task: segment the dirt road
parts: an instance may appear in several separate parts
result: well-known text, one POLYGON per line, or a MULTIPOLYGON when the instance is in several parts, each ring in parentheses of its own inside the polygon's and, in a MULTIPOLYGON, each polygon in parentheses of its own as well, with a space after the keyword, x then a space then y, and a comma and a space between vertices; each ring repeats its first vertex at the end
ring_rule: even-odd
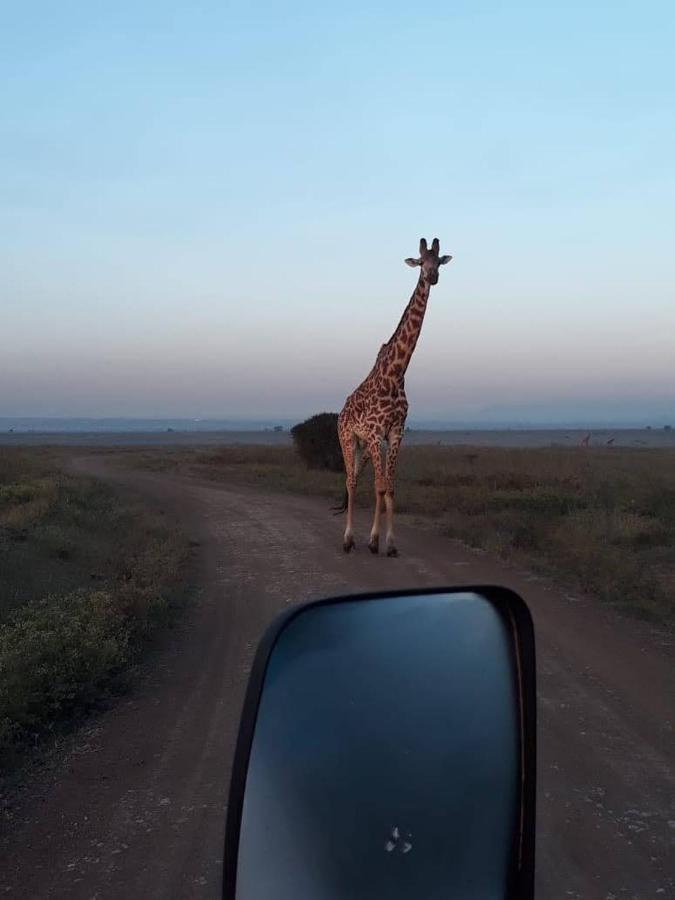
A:
POLYGON ((16 898, 214 898, 219 895, 226 793, 240 706, 256 641, 270 619, 290 602, 355 590, 480 582, 503 583, 523 594, 533 612, 538 642, 539 717, 538 897, 566 900, 675 899, 675 708, 672 642, 638 623, 624 621, 589 602, 566 596, 547 583, 425 532, 399 527, 400 559, 374 558, 365 549, 366 519, 356 518, 362 539, 357 553, 345 558, 340 549, 340 521, 329 516, 322 501, 264 494, 183 480, 174 476, 113 472, 100 457, 78 460, 79 470, 115 479, 158 500, 167 511, 178 510, 192 538, 199 542, 202 594, 181 628, 167 639, 131 696, 86 728, 64 760, 44 783, 31 791, 1 842, 0 895, 16 898))

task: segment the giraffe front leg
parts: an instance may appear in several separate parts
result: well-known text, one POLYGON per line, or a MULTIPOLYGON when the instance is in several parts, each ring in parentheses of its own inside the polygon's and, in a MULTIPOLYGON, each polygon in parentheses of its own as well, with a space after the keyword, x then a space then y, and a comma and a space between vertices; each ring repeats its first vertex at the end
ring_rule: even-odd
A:
POLYGON ((385 483, 379 439, 378 440, 370 441, 368 445, 368 451, 373 463, 374 473, 375 504, 373 524, 371 530, 368 546, 372 554, 378 554, 379 550, 380 516, 381 517, 382 502, 385 495, 385 483))
POLYGON ((368 546, 369 550, 375 555, 379 553, 379 541, 380 523, 384 497, 384 492, 378 492, 376 488, 375 495, 375 508, 373 524, 371 530, 368 546))
POLYGON ((338 435, 341 446, 345 468, 347 501, 346 506, 347 518, 343 541, 343 549, 346 554, 354 548, 355 544, 353 537, 353 504, 356 482, 356 473, 355 468, 356 458, 356 443, 355 436, 346 428, 338 426, 338 435))
POLYGON ((353 535, 353 504, 356 485, 356 480, 352 472, 347 479, 347 519, 343 543, 343 549, 345 553, 349 553, 355 546, 353 535))
POLYGON ((393 525, 394 501, 394 487, 396 464, 402 436, 402 427, 391 431, 388 437, 388 448, 386 461, 385 482, 386 490, 384 499, 386 508, 386 540, 387 556, 396 557, 398 553, 395 543, 393 525))
POLYGON ((398 551, 395 545, 393 529, 393 492, 388 491, 385 496, 387 531, 386 538, 386 555, 389 557, 394 557, 398 556, 398 551))

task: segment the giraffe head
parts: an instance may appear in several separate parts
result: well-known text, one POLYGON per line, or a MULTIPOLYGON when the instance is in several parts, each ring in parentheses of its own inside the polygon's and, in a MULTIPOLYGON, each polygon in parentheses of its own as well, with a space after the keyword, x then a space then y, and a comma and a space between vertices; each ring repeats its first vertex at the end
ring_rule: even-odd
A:
POLYGON ((428 249, 426 239, 420 239, 419 258, 408 258, 405 260, 406 264, 412 267, 420 266, 422 269, 422 278, 430 285, 435 285, 438 281, 438 271, 440 266, 448 263, 453 257, 449 255, 439 256, 439 242, 438 238, 434 238, 432 242, 431 249, 428 249))

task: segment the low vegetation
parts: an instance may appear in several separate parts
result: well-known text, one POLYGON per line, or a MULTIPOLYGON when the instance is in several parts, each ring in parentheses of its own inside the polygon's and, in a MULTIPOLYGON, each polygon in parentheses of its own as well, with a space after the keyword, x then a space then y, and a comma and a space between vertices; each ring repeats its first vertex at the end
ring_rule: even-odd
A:
MULTIPOLYGON (((553 575, 571 588, 583 590, 615 606, 670 625, 675 624, 675 454, 667 449, 575 448, 522 449, 403 446, 399 464, 396 501, 398 511, 451 536, 509 559, 516 559, 553 575)), ((280 491, 288 491, 341 499, 343 476, 305 467, 291 448, 263 447, 225 447, 221 449, 126 452, 127 464, 190 471, 206 477, 280 491)), ((372 506, 372 470, 369 466, 359 486, 357 503, 372 506)))
POLYGON ((60 730, 71 717, 95 705, 123 684, 123 673, 136 656, 145 638, 160 622, 166 622, 177 604, 187 553, 187 541, 159 515, 133 501, 122 499, 101 482, 64 475, 57 457, 43 450, 0 449, 0 761, 7 765, 20 757, 27 744, 36 745, 60 730))

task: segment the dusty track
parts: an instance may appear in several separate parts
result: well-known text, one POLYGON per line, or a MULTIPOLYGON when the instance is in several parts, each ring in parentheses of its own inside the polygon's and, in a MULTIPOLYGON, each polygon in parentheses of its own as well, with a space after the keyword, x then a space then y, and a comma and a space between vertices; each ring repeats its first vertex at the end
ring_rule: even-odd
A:
POLYGON ((672 645, 666 637, 639 624, 624 621, 586 601, 569 598, 548 584, 425 532, 399 527, 400 559, 373 558, 365 549, 366 521, 356 517, 362 539, 356 554, 346 557, 340 552, 340 523, 327 514, 324 503, 308 499, 263 494, 183 480, 172 476, 114 472, 100 457, 78 460, 78 470, 110 478, 144 493, 181 516, 192 538, 200 542, 201 598, 180 629, 166 640, 133 694, 86 729, 51 776, 29 792, 0 848, 0 895, 16 898, 213 898, 219 896, 225 799, 240 705, 256 641, 271 618, 289 602, 355 590, 475 582, 503 583, 522 593, 533 612, 538 643, 540 728, 538 852, 538 897, 584 900, 675 899, 675 700, 672 645))

